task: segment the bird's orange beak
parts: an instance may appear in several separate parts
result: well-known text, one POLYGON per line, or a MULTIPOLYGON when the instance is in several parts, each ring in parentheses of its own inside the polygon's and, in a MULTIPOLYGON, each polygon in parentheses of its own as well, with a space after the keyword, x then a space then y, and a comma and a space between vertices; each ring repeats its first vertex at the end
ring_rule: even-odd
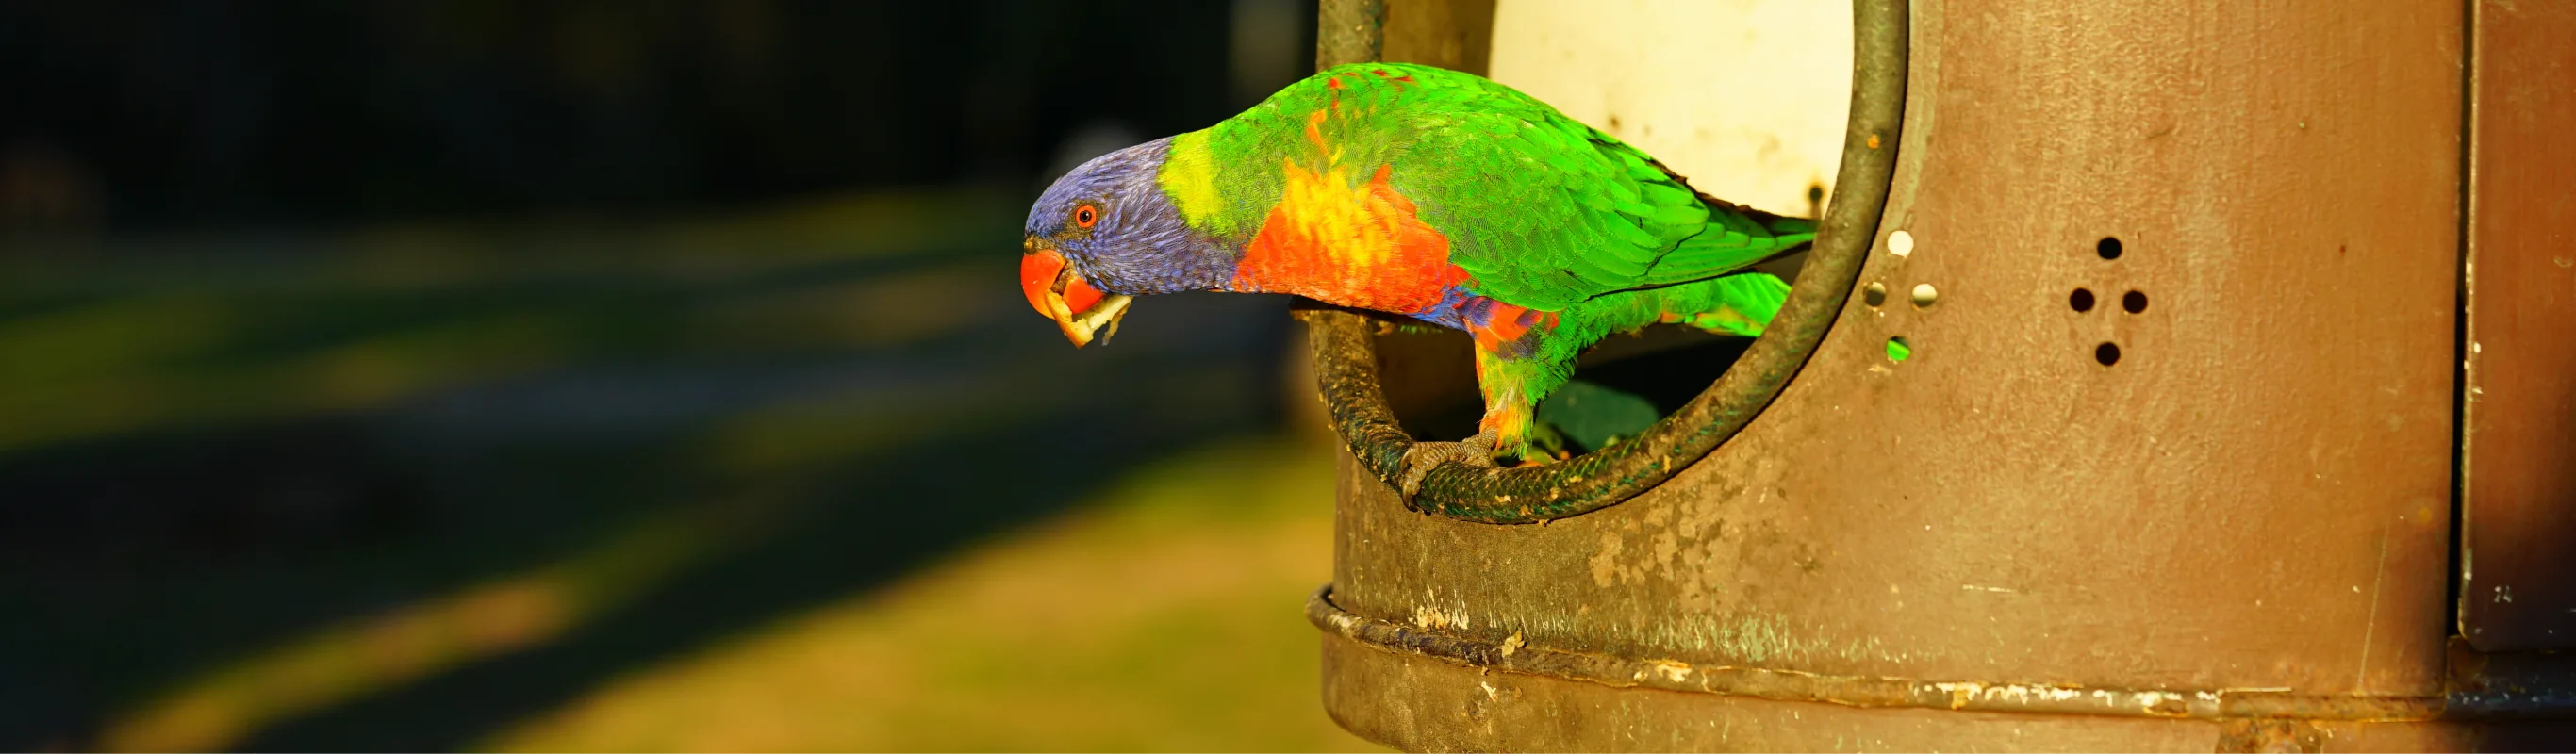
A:
POLYGON ((1105 294, 1087 284, 1055 249, 1038 246, 1033 239, 1026 244, 1020 275, 1024 293, 1034 309, 1055 321, 1069 341, 1079 348, 1088 344, 1097 336, 1104 343, 1115 334, 1118 324, 1132 300, 1131 296, 1105 294))

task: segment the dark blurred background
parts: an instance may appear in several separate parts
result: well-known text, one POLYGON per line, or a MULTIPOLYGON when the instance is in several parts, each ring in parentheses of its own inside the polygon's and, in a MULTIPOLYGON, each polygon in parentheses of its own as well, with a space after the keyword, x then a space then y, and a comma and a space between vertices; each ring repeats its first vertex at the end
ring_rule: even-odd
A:
POLYGON ((1311 70, 1312 0, 836 2, 250 2, 129 1, 0 3, 0 276, 0 748, 57 750, 690 749, 1326 749, 1359 746, 1324 719, 1314 697, 1315 641, 1298 608, 1329 565, 1330 455, 1300 421, 1284 302, 1269 297, 1182 295, 1143 303, 1113 344, 1076 351, 1020 301, 1012 282, 1019 220, 1044 182, 1089 155, 1222 119, 1311 70))
POLYGON ((627 215, 760 202, 878 187, 1031 181, 1073 134, 1109 122, 1152 136, 1197 128, 1234 112, 1306 70, 1313 24, 1298 1, 1112 2, 982 0, 912 3, 741 0, 737 2, 224 2, 212 0, 129 0, 113 3, 23 1, 0 6, 0 63, 9 66, 6 165, 10 225, 131 229, 591 213, 627 215))

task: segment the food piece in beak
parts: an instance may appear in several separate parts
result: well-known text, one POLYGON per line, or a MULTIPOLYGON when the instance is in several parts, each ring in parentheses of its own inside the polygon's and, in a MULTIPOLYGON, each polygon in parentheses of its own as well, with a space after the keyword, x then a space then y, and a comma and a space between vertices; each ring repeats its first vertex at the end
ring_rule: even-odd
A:
POLYGON ((1079 348, 1094 340, 1095 333, 1099 341, 1105 344, 1117 332, 1119 324, 1134 297, 1122 294, 1102 296, 1097 305, 1072 317, 1070 321, 1059 320, 1060 327, 1068 339, 1079 348))
POLYGON ((1132 296, 1105 294, 1089 286, 1066 262, 1058 251, 1044 248, 1031 248, 1023 257, 1021 276, 1024 293, 1033 308, 1057 322, 1064 335, 1077 347, 1085 346, 1097 336, 1104 342, 1116 332, 1118 324, 1132 300, 1132 296))

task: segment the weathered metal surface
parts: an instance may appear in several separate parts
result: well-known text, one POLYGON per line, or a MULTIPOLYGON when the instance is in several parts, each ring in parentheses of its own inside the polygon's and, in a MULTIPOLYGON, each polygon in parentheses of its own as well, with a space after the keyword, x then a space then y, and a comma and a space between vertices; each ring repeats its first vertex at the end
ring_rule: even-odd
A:
POLYGON ((1815 751, 1860 750, 1927 751, 1969 749, 2007 751, 2213 751, 2219 725, 2213 722, 2002 714, 1921 709, 1877 709, 1641 689, 1609 689, 1592 683, 1511 672, 1493 672, 1419 656, 1382 651, 1329 633, 1324 640, 1325 702, 1337 722, 1358 735, 1407 751, 1815 751))
POLYGON ((1345 63, 1374 61, 1379 59, 1384 41, 1385 0, 1320 0, 1318 10, 1317 71, 1345 63))
POLYGON ((2467 325, 2461 454, 2462 539, 2459 613, 2461 633, 2486 651, 2576 649, 2576 527, 2576 383, 2576 145, 2567 131, 2576 121, 2576 3, 2472 0, 2470 172, 2468 182, 2467 325))
POLYGON ((1401 0, 1387 6, 1383 31, 1383 55, 1386 60, 1420 63, 1481 75, 1487 74, 1496 4, 1494 0, 1401 0))
MULTIPOLYGON (((1654 689, 1859 707, 1900 707, 1990 712, 2182 719, 2250 719, 2363 722, 2576 719, 2576 659, 2544 655, 2506 655, 2504 661, 2458 648, 2449 685, 2440 694, 2306 694, 2284 689, 2133 689, 2009 683, 1989 680, 1938 680, 1880 676, 1843 676, 1748 667, 1695 665, 1675 660, 1613 656, 1534 645, 1518 634, 1493 643, 1442 629, 1360 616, 1333 605, 1329 587, 1309 599, 1308 619, 1321 630, 1372 648, 1458 663, 1475 668, 1589 682, 1613 688, 1654 689)), ((2246 728, 2247 735, 2278 736, 2279 730, 2246 728)))
MULTIPOLYGON (((1629 441, 1559 463, 1533 467, 1481 469, 1452 464, 1430 472, 1412 506, 1438 515, 1488 523, 1529 523, 1577 515, 1617 504, 1667 479, 1737 433, 1770 402, 1807 361, 1852 296, 1853 279, 1871 247, 1897 158, 1906 92, 1907 13, 1905 0, 1862 0, 1855 4, 1855 67, 1851 114, 1840 175, 1819 235, 1787 299, 1763 336, 1705 392, 1629 441)), ((1412 441, 1385 408, 1365 320, 1356 315, 1331 310, 1306 311, 1322 389, 1338 430, 1374 476, 1390 485, 1404 474, 1403 458, 1412 441)))
MULTIPOLYGON (((2464 640, 2454 637, 2450 653, 2448 702, 2455 716, 2497 719, 2552 719, 2576 722, 2576 677, 2576 656, 2533 652, 2492 654, 2479 652, 2464 640)), ((2566 741, 2576 745, 2576 737, 2566 741)))
MULTIPOLYGON (((1351 437, 1361 455, 1343 460, 1333 604, 1355 616, 1499 647, 1509 642, 1577 655, 1728 669, 1728 677, 1916 678, 2060 688, 2207 691, 2240 701, 2442 699, 2447 611, 2464 18, 2457 5, 2421 0, 2355 6, 2336 0, 2124 0, 2084 3, 1916 1, 1904 128, 1879 239, 1904 231, 1908 255, 1873 252, 1856 278, 1898 292, 1933 283, 1938 305, 1836 297, 1840 318, 1786 388, 1726 444, 1626 503, 1536 526, 1495 526, 1412 512, 1381 480, 1381 437, 1351 437), (1892 336, 1916 349, 1902 364, 1882 355, 1892 336), (2079 313, 2068 303, 2080 288, 2102 303, 2079 313)), ((1831 748, 1825 731, 1997 747, 2213 749, 2223 729, 2213 722, 1866 708, 1604 685, 1499 671, 1364 647, 1337 634, 1327 639, 1328 705, 1353 730, 1405 748, 1831 748), (2048 743, 2012 744, 2023 725, 2054 726, 2048 743), (1761 738, 1707 737, 1699 726, 1728 722, 1761 738)), ((2326 723, 2387 748, 2448 748, 2444 723, 2326 723)), ((1365 359, 1338 359, 1319 342, 1319 370, 1363 398, 1377 389, 1365 359)), ((2234 741, 2304 746, 2301 730, 2244 729, 2234 741)), ((1335 401, 1336 419, 1392 426, 1357 399, 1335 401)), ((2295 705, 2243 715, 2371 716, 2295 705)))
POLYGON ((2564 751, 2576 725, 2547 721, 2334 721, 2245 718, 2216 720, 2024 714, 1924 709, 1882 709, 1633 688, 1608 688, 1594 683, 1475 667, 1380 649, 1331 633, 1324 638, 1326 704, 1339 724, 1368 738, 1411 751, 1547 750, 1552 751, 1936 751, 2331 751, 2564 751))

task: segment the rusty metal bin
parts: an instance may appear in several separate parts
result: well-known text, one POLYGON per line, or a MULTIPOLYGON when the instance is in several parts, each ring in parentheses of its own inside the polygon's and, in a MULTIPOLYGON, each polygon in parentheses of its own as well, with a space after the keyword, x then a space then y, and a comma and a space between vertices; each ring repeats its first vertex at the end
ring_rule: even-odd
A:
MULTIPOLYGON (((1826 229, 1779 322, 1703 395, 1637 440, 1564 463, 1487 472, 1447 467, 1410 506, 1384 482, 1409 440, 1387 408, 1369 324, 1347 313, 1308 311, 1323 389, 1344 440, 1334 578, 1308 608, 1324 637, 1325 707, 1353 732, 1404 749, 1847 749, 2350 750, 2576 746, 2576 665, 2545 651, 2576 646, 2576 587, 2560 572, 2575 541, 2576 448, 2576 263, 2576 153, 2555 130, 2576 122, 2576 3, 2507 2, 1858 0, 1853 124, 1826 229), (1891 292, 1933 285, 1934 300, 1859 295, 1872 282, 1891 292), (1903 363, 1885 357, 1891 337, 1915 350, 1903 363)), ((1327 0, 1319 51, 1327 64, 1376 55, 1384 5, 1327 0)))

